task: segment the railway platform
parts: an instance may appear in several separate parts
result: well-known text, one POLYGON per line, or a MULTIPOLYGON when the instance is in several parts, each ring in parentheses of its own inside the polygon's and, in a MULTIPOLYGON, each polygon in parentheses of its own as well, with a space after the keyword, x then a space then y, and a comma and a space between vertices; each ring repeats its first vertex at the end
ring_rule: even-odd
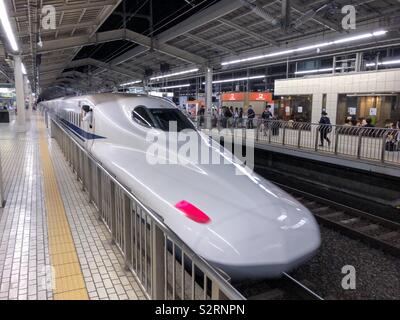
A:
POLYGON ((394 177, 400 177, 399 167, 400 163, 400 134, 398 130, 379 128, 361 128, 331 125, 327 134, 330 143, 326 142, 321 146, 321 137, 320 125, 316 124, 276 121, 269 121, 266 126, 261 120, 254 120, 254 129, 249 129, 245 121, 240 128, 224 127, 218 124, 213 126, 212 130, 199 127, 205 133, 218 140, 222 137, 229 139, 236 144, 241 143, 245 144, 250 143, 257 149, 288 155, 312 161, 336 165, 394 177), (394 139, 392 149, 390 146, 394 139))
POLYGON ((5 207, 0 209, 0 300, 133 300, 146 299, 146 295, 133 274, 126 270, 123 258, 120 252, 112 242, 110 234, 106 227, 98 218, 97 208, 89 202, 86 193, 82 192, 82 186, 66 161, 57 143, 48 136, 42 117, 34 113, 26 133, 17 133, 14 124, 0 124, 0 152, 2 161, 5 207))

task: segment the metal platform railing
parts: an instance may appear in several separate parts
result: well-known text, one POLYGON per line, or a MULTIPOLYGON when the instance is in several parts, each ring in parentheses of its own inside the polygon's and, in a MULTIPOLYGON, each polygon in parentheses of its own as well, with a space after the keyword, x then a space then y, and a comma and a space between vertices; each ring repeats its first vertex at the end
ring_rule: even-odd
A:
POLYGON ((117 245, 124 257, 126 266, 135 275, 149 299, 166 300, 241 300, 245 298, 229 284, 229 279, 211 266, 194 252, 176 235, 164 224, 160 216, 142 204, 130 190, 124 186, 90 154, 56 121, 50 120, 52 136, 58 143, 67 160, 81 182, 84 190, 88 192, 90 202, 96 206, 99 212, 99 217, 107 227, 112 235, 113 243, 117 245))
POLYGON ((400 130, 395 129, 373 128, 349 126, 325 125, 308 123, 277 121, 266 121, 259 119, 250 120, 246 119, 225 119, 217 117, 208 118, 206 117, 199 117, 194 119, 198 129, 202 129, 206 131, 210 129, 216 130, 221 136, 226 135, 233 135, 244 137, 250 136, 247 130, 253 130, 252 134, 256 144, 264 144, 275 145, 307 151, 333 155, 358 160, 362 160, 373 161, 393 165, 400 165, 400 130), (244 131, 238 135, 238 129, 244 131))

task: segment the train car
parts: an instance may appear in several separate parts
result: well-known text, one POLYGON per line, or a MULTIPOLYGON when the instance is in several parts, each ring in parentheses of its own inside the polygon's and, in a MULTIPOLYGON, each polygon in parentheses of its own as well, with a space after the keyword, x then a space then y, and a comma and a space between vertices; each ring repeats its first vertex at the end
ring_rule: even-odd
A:
MULTIPOLYGON (((299 266, 314 256, 320 245, 320 230, 312 214, 291 196, 240 163, 219 145, 210 144, 210 138, 197 130, 191 121, 174 105, 166 100, 145 95, 111 94, 99 94, 90 96, 67 98, 41 103, 42 108, 46 109, 54 120, 61 124, 124 185, 130 188, 137 198, 161 217, 167 226, 198 254, 211 264, 227 273, 233 280, 274 278, 299 266), (159 164, 150 163, 148 153, 155 145, 160 144, 160 151, 166 145, 149 137, 165 136, 171 140, 171 133, 192 132, 199 138, 199 150, 211 149, 210 159, 222 159, 218 164, 204 164, 186 159, 175 163, 159 164), (177 124, 171 127, 171 121, 177 124)), ((182 155, 178 152, 175 156, 178 160, 182 155)))

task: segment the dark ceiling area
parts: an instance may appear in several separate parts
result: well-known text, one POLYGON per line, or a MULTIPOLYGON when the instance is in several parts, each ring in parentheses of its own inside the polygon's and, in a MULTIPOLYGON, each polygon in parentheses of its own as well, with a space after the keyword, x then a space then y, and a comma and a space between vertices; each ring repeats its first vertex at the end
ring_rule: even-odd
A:
MULTIPOLYGON (((175 0, 171 1, 159 0, 124 0, 105 22, 99 30, 99 32, 109 31, 124 28, 124 16, 126 20, 126 28, 141 34, 151 37, 151 35, 156 36, 166 30, 189 18, 196 13, 220 1, 221 0, 175 0), (152 5, 153 25, 153 33, 150 21, 150 5, 152 5)), ((74 59, 77 60, 91 58, 105 62, 115 58, 138 45, 128 41, 122 40, 95 45, 87 46, 81 49, 74 59)))

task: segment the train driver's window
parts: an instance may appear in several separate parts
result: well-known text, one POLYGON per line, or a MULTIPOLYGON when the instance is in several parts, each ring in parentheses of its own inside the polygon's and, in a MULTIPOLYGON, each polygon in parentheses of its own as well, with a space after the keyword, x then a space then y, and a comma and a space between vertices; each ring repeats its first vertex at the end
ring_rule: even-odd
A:
POLYGON ((154 124, 152 120, 145 107, 141 106, 137 107, 136 107, 132 113, 132 117, 135 122, 145 127, 149 128, 154 127, 154 124))

